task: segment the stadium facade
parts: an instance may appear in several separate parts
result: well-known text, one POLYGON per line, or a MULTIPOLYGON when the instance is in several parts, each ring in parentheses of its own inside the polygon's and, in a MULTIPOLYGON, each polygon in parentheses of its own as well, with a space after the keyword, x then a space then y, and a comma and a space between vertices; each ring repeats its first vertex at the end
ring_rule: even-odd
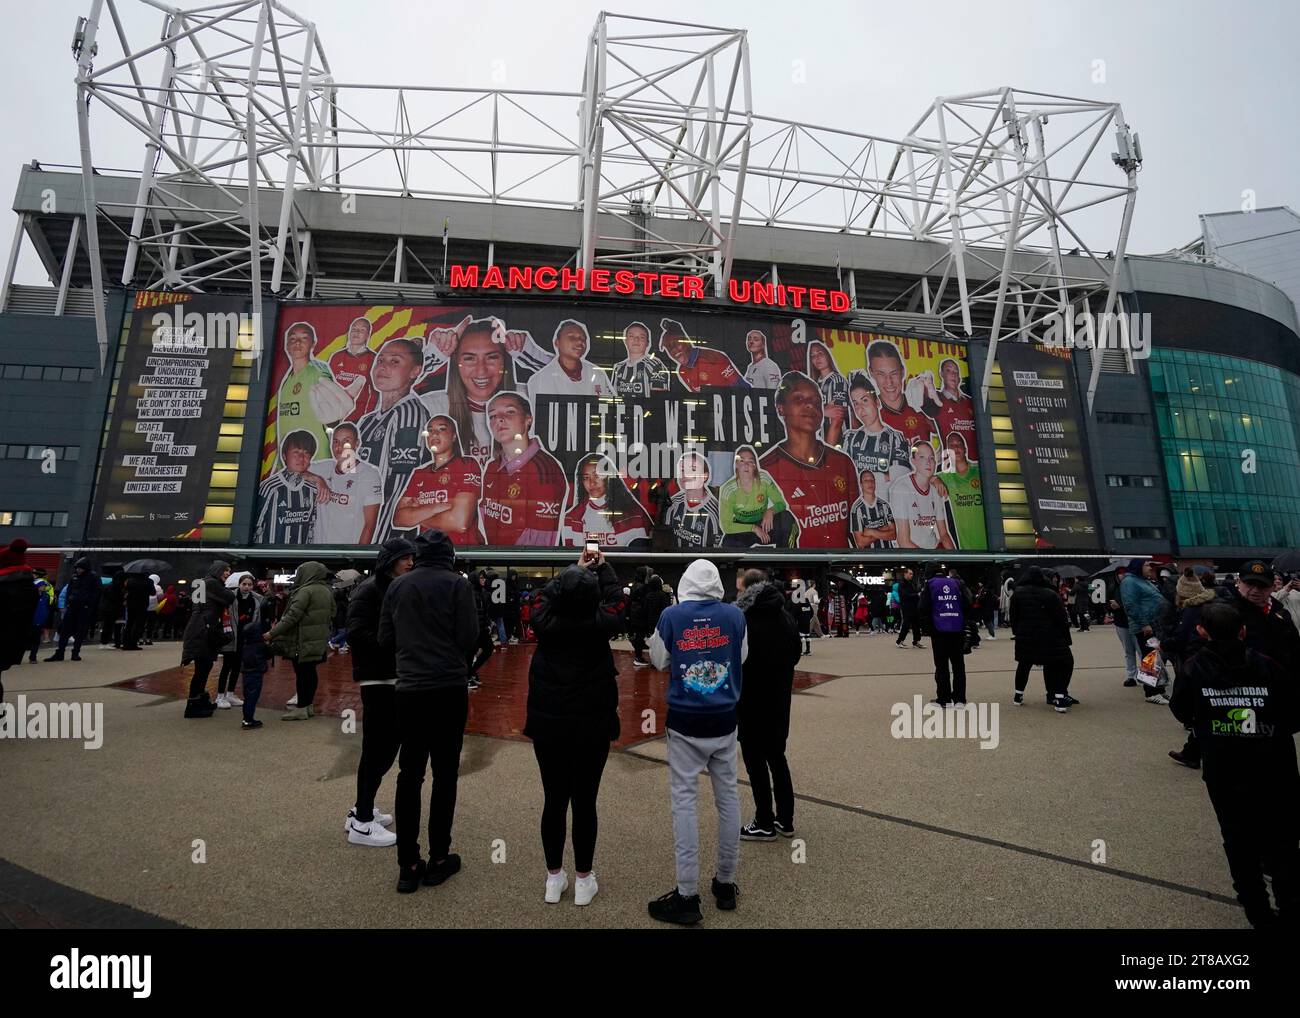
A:
POLYGON ((1196 252, 1144 258, 1125 251, 1142 153, 1118 106, 1006 89, 938 100, 901 141, 760 117, 749 109, 749 46, 744 32, 603 15, 592 34, 582 91, 546 93, 345 85, 331 73, 316 27, 266 2, 167 13, 163 40, 106 54, 115 7, 96 2, 77 32, 83 166, 24 166, 14 201, 17 224, 0 307, 0 532, 58 553, 97 548, 102 558, 225 554, 288 563, 301 558, 360 559, 383 537, 441 525, 469 557, 500 563, 557 562, 588 539, 625 554, 815 564, 1157 555, 1231 563, 1300 546, 1300 332, 1295 305, 1279 287, 1196 252), (123 172, 95 164, 92 129, 138 131, 145 167, 123 172), (667 64, 638 67, 621 47, 654 33, 675 41, 667 64), (13 283, 20 247, 39 255, 49 286, 13 283), (204 49, 214 31, 243 45, 204 49))

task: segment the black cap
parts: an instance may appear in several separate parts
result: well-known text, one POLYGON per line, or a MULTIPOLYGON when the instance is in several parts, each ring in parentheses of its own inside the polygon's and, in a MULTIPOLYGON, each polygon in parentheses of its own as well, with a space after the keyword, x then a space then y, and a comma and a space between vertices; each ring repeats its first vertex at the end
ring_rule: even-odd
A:
POLYGON ((1274 583, 1274 573, 1271 567, 1265 562, 1261 560, 1250 560, 1243 565, 1239 575, 1240 580, 1249 583, 1253 583, 1270 586, 1274 583))

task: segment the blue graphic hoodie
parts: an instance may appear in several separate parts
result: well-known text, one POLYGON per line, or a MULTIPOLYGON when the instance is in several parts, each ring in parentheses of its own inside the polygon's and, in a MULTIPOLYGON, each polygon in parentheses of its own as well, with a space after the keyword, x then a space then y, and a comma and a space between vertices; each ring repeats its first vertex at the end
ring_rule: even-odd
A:
POLYGON ((648 646, 653 666, 669 672, 667 727, 680 734, 699 738, 714 738, 728 735, 737 728, 736 709, 741 693, 742 665, 747 655, 747 638, 744 614, 733 605, 722 603, 723 587, 717 567, 701 558, 689 564, 678 587, 679 603, 664 610, 648 646))

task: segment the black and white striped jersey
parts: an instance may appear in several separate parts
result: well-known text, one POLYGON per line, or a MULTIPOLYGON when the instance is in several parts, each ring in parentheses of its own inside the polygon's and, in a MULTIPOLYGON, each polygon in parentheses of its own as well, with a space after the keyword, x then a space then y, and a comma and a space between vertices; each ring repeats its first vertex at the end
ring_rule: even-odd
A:
POLYGON ((719 505, 716 498, 711 492, 701 501, 693 503, 687 499, 684 492, 679 491, 672 498, 666 511, 665 522, 673 531, 675 543, 682 548, 710 548, 720 545, 722 536, 719 520, 719 505))
POLYGON ((379 515, 373 540, 380 543, 392 536, 392 520, 396 507, 411 477, 426 455, 424 433, 431 415, 418 395, 412 392, 387 409, 377 409, 365 415, 357 422, 359 434, 358 457, 377 468, 382 475, 384 500, 379 515))
POLYGON ((262 482, 259 492, 260 506, 256 529, 256 543, 305 545, 313 543, 316 520, 317 494, 315 484, 308 482, 306 475, 293 473, 287 469, 280 469, 262 482))

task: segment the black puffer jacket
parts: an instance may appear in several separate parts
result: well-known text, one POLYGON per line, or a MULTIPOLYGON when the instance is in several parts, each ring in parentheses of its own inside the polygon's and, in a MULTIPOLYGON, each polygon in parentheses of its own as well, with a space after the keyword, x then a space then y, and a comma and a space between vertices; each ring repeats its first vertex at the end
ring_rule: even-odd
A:
POLYGON ((70 633, 76 632, 79 627, 83 632, 96 617, 102 592, 100 578, 93 570, 90 560, 83 557, 75 562, 73 577, 68 580, 62 626, 70 633), (74 571, 85 569, 80 573, 74 571))
POLYGON ((626 613, 628 628, 634 632, 645 632, 647 628, 646 623, 646 600, 648 591, 647 582, 652 574, 648 566, 640 566, 635 570, 633 579, 628 596, 626 613))
POLYGON ((439 529, 421 534, 415 541, 415 568, 392 581, 384 595, 378 635, 379 646, 395 653, 397 691, 426 691, 468 685, 468 656, 477 645, 479 630, 474 592, 466 579, 454 570, 455 550, 451 540, 439 529))
POLYGON ((354 681, 394 683, 396 678, 396 664, 393 649, 381 647, 377 640, 384 596, 393 579, 390 572, 396 560, 414 553, 414 546, 405 539, 395 538, 383 543, 378 554, 374 573, 355 588, 348 603, 346 619, 347 636, 354 681))
POLYGON ((531 623, 539 641, 530 668, 525 736, 536 739, 582 737, 616 740, 620 732, 616 670, 608 640, 620 630, 623 595, 616 573, 606 562, 596 572, 579 565, 570 566, 546 585, 535 597, 531 623))
POLYGON ((203 601, 200 605, 195 590, 191 596, 193 608, 183 636, 181 665, 185 665, 193 661, 206 658, 216 658, 225 639, 221 614, 234 603, 238 591, 226 588, 222 577, 230 568, 229 564, 221 560, 215 560, 203 581, 203 601))
POLYGON ((649 633, 656 629, 662 611, 671 605, 671 597, 661 577, 653 573, 646 582, 645 601, 644 632, 649 633))
POLYGON ((1037 567, 1030 567, 1014 588, 1010 603, 1010 623, 1014 632, 1015 646, 1015 660, 1019 663, 1040 664, 1059 661, 1070 655, 1071 640, 1069 619, 1065 606, 1057 592, 1051 588, 1043 571, 1037 567))
POLYGON ((0 672, 19 663, 31 648, 33 619, 38 597, 32 569, 25 564, 9 566, 0 570, 0 672))
POLYGON ((794 670, 801 657, 802 645, 798 629, 787 613, 785 600, 779 587, 770 583, 762 582, 743 589, 735 604, 744 612, 748 637, 748 654, 744 663, 742 689, 737 711, 740 740, 752 735, 763 739, 771 733, 788 733, 794 670))

